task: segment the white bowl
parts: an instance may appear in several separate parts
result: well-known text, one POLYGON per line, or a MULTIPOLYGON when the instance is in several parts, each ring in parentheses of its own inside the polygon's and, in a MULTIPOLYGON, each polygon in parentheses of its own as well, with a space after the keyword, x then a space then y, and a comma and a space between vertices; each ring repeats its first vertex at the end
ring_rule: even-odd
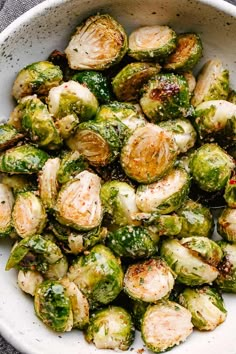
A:
MULTIPOLYGON (((98 12, 108 12, 124 25, 127 31, 141 25, 168 24, 178 31, 195 31, 201 35, 204 45, 204 55, 203 62, 210 58, 219 57, 229 69, 231 74, 231 85, 236 87, 236 7, 220 0, 180 0, 83 0, 47 0, 29 11, 18 19, 0 34, 0 117, 7 119, 13 107, 13 102, 10 95, 12 83, 16 74, 21 68, 30 63, 47 58, 48 54, 55 49, 64 49, 75 26, 88 15, 98 12)), ((27 354, 73 354, 114 353, 113 351, 100 351, 85 342, 83 336, 79 331, 75 330, 70 333, 59 335, 48 330, 34 315, 33 302, 31 298, 23 294, 16 285, 16 271, 5 272, 4 268, 10 249, 9 241, 1 241, 0 250, 0 332, 8 341, 20 351, 27 354)), ((236 318, 236 296, 230 295, 224 295, 225 300, 228 311, 228 317, 225 323, 212 332, 208 333, 200 333, 195 331, 185 343, 173 349, 172 353, 197 354, 201 353, 214 354, 236 354, 235 338, 236 318)), ((144 347, 138 334, 132 348, 139 349, 144 347)), ((149 352, 144 348, 144 353, 149 352)))

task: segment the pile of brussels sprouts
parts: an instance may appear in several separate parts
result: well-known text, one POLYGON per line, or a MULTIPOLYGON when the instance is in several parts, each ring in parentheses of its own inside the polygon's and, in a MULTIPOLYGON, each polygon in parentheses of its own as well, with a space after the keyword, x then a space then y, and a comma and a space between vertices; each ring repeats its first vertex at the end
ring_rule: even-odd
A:
POLYGON ((194 327, 201 331, 213 330, 225 320, 227 315, 221 292, 236 292, 236 178, 234 174, 236 150, 236 93, 229 88, 229 74, 219 59, 209 60, 203 67, 195 80, 192 70, 202 56, 202 44, 198 35, 193 33, 176 34, 170 27, 157 25, 138 28, 128 38, 123 27, 107 14, 90 17, 77 27, 64 53, 53 51, 48 60, 30 64, 19 72, 14 83, 12 92, 17 104, 7 123, 0 126, 0 236, 13 238, 14 244, 5 269, 18 269, 18 285, 25 292, 33 296, 36 314, 45 325, 58 332, 70 331, 73 327, 84 331, 86 341, 94 343, 97 348, 128 350, 134 339, 134 328, 140 330, 144 342, 153 352, 162 352, 184 341, 191 333, 194 327), (216 242, 212 238, 214 222, 207 200, 215 201, 220 195, 226 206, 218 218, 218 233, 224 239, 216 242))

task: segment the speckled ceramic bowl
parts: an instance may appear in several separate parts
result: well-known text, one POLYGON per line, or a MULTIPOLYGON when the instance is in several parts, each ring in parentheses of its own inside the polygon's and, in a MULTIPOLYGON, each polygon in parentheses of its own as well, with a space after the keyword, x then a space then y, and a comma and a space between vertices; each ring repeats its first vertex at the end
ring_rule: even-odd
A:
MULTIPOLYGON (((236 87, 236 7, 220 0, 127 0, 47 0, 22 16, 7 28, 0 36, 0 116, 6 119, 11 111, 13 104, 10 93, 13 80, 17 72, 24 66, 29 63, 47 58, 48 54, 55 48, 63 50, 68 42, 71 32, 80 20, 91 14, 98 12, 108 12, 124 25, 127 31, 141 25, 168 24, 178 31, 195 31, 201 35, 204 45, 204 61, 210 58, 219 57, 229 67, 231 74, 232 86, 236 87)), ((16 275, 15 271, 5 272, 4 268, 10 249, 10 243, 1 241, 0 250, 0 333, 21 352, 29 354, 77 354, 114 353, 110 351, 99 351, 93 346, 87 344, 79 331, 75 330, 70 333, 61 335, 50 332, 34 315, 33 302, 31 298, 23 294, 16 285, 16 275)), ((227 294, 225 298, 228 315, 227 321, 213 332, 203 333, 196 332, 182 345, 173 349, 171 353, 197 354, 201 353, 214 354, 236 354, 235 336, 236 320, 236 297, 227 294)), ((133 347, 135 353, 144 346, 138 334, 133 347)), ((144 348, 144 352, 148 351, 144 348)))

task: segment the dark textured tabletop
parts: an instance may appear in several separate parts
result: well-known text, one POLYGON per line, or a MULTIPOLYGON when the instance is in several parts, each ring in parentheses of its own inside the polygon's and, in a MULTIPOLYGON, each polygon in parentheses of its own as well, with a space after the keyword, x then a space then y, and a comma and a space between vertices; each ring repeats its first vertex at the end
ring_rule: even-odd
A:
MULTIPOLYGON (((16 18, 34 6, 44 1, 42 0, 0 0, 0 31, 1 31, 7 26, 16 18)), ((21 354, 17 351, 3 339, 0 334, 0 354, 21 354)), ((236 5, 236 0, 226 0, 229 2, 235 5, 236 5)))

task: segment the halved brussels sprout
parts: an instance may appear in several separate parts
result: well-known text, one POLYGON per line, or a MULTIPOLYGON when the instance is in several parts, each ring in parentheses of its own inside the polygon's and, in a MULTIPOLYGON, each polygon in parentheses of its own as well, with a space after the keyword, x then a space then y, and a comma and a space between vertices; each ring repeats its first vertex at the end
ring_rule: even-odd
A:
MULTIPOLYGON (((194 252, 186 246, 181 244, 178 240, 174 239, 171 239, 163 241, 161 249, 161 255, 174 272, 176 273, 178 282, 191 286, 200 285, 213 282, 217 277, 219 273, 217 268, 207 263, 207 261, 198 252, 194 252)), ((207 247, 201 251, 208 251, 207 247)), ((208 239, 203 237, 204 239, 208 239)))
POLYGON ((112 95, 111 91, 110 84, 106 76, 104 76, 101 72, 89 71, 83 71, 75 74, 72 78, 72 80, 76 81, 82 84, 90 89, 90 90, 96 97, 101 104, 110 102, 112 99, 112 95))
POLYGON ((220 190, 224 188, 227 182, 230 177, 231 173, 235 166, 233 158, 229 155, 221 148, 216 144, 205 144, 196 150, 193 154, 190 161, 190 169, 192 176, 194 180, 199 186, 202 190, 212 192, 220 190))
POLYGON ((156 353, 160 353, 170 349, 174 346, 178 345, 182 342, 186 340, 188 336, 192 333, 193 327, 191 320, 191 313, 186 309, 177 303, 172 301, 162 301, 154 306, 149 306, 143 317, 141 328, 141 334, 144 341, 148 349, 149 349, 156 353))
POLYGON ((16 231, 19 236, 23 238, 37 234, 40 234, 43 230, 46 224, 47 220, 47 216, 43 205, 40 199, 32 192, 27 191, 27 192, 18 193, 15 202, 12 214, 13 222, 16 231))
POLYGON ((59 170, 60 166, 60 159, 58 158, 52 158, 47 160, 41 171, 39 175, 39 191, 40 197, 46 209, 51 210, 55 207, 56 200, 59 188, 57 180, 57 174, 59 170))
POLYGON ((70 68, 77 70, 103 70, 115 64, 119 63, 125 54, 128 46, 126 33, 121 25, 110 16, 107 14, 98 15, 92 16, 86 19, 81 25, 77 27, 75 33, 74 33, 68 46, 65 51, 69 64, 70 68))
POLYGON ((224 198, 229 208, 236 208, 236 175, 233 175, 227 182, 225 189, 224 198))
POLYGON ((213 59, 205 63, 200 72, 197 79, 197 83, 195 88, 191 102, 194 107, 198 106, 201 102, 212 100, 226 100, 229 92, 229 71, 224 68, 222 62, 218 59, 213 59))
POLYGON ((192 94, 196 86, 196 81, 195 76, 191 73, 193 72, 183 72, 182 74, 186 80, 188 84, 190 94, 191 92, 192 94))
POLYGON ((156 75, 147 82, 143 87, 141 95, 140 104, 144 113, 152 122, 156 123, 165 120, 172 119, 187 115, 188 111, 190 107, 190 96, 188 84, 184 76, 171 73, 161 73, 156 75))
POLYGON ((3 237, 8 236, 11 232, 13 228, 12 223, 12 211, 14 203, 14 199, 13 194, 11 188, 6 185, 2 183, 0 183, 0 238, 3 237))
POLYGON ((227 101, 232 102, 230 103, 236 104, 236 91, 231 89, 229 92, 227 99, 227 101))
POLYGON ((96 175, 87 171, 83 171, 76 176, 73 180, 66 183, 62 188, 59 193, 55 209, 57 220, 61 223, 79 230, 90 230, 100 225, 102 217, 102 209, 100 197, 100 187, 101 189, 100 178, 96 175))
POLYGON ((109 248, 102 245, 96 245, 88 253, 77 258, 72 265, 69 270, 68 276, 70 280, 74 282, 88 299, 91 308, 95 308, 109 303, 115 299, 122 290, 123 278, 123 272, 119 260, 114 255, 109 248))
POLYGON ((139 225, 138 221, 134 221, 134 216, 138 211, 135 200, 135 192, 134 188, 125 182, 121 182, 117 180, 113 180, 105 183, 102 186, 100 195, 101 197, 102 203, 106 212, 112 216, 112 223, 120 226, 129 225, 139 225))
POLYGON ((43 322, 47 326, 55 331, 60 332, 64 332, 71 331, 73 324, 73 315, 71 302, 69 297, 66 293, 65 289, 61 283, 57 281, 52 281, 48 280, 43 282, 36 290, 34 301, 34 305, 36 314, 43 322))
POLYGON ((108 121, 88 121, 80 124, 77 130, 74 135, 67 140, 67 144, 72 150, 76 150, 84 156, 92 165, 99 166, 99 165, 103 166, 113 161, 118 155, 121 148, 122 144, 119 134, 119 125, 122 125, 122 123, 117 122, 117 127, 115 127, 108 121))
POLYGON ((23 134, 19 133, 14 127, 8 124, 4 124, 0 125, 0 150, 4 150, 9 147, 13 145, 23 138, 24 137, 23 134))
POLYGON ((164 66, 164 70, 165 69, 173 71, 181 71, 181 72, 185 71, 192 70, 198 62, 202 56, 203 46, 202 48, 202 43, 200 38, 198 34, 192 33, 184 33, 177 36, 177 45, 175 49, 171 54, 171 55, 167 57, 166 62, 164 66))
POLYGON ((199 236, 210 237, 212 234, 214 226, 214 221, 210 209, 209 209, 201 204, 192 200, 188 199, 177 212, 178 216, 181 217, 182 222, 182 226, 181 231, 178 236, 179 237, 199 236))
POLYGON ((215 289, 208 286, 204 286, 196 289, 187 288, 180 294, 179 299, 180 304, 186 308, 191 312, 193 325, 199 330, 210 331, 215 329, 215 328, 226 320, 227 312, 225 308, 223 299, 219 292, 215 289))
POLYGON ((216 283, 219 289, 227 293, 236 293, 236 244, 230 244, 224 241, 219 241, 218 243, 220 246, 223 252, 224 256, 221 263, 218 265, 219 275, 216 280, 216 283))
POLYGON ((30 94, 36 93, 39 95, 46 96, 51 88, 59 85, 63 78, 62 72, 59 66, 56 66, 50 62, 46 61, 41 61, 29 65, 22 69, 18 74, 15 81, 13 86, 12 93, 13 97, 17 100, 25 96, 32 95, 30 94))
POLYGON ((194 146, 196 142, 197 138, 197 134, 194 128, 189 120, 181 118, 181 119, 170 120, 159 123, 159 126, 167 130, 168 131, 172 132, 173 135, 179 150, 182 153, 184 153, 194 146))
POLYGON ((142 226, 125 226, 120 228, 113 232, 108 233, 106 242, 109 248, 116 254, 121 257, 131 258, 135 259, 144 258, 148 258, 156 253, 158 249, 156 244, 153 239, 150 231, 146 228, 142 226))
POLYGON ((139 331, 141 331, 141 326, 144 314, 146 312, 147 308, 149 305, 149 303, 134 300, 130 299, 130 306, 129 304, 130 311, 134 324, 135 328, 139 331))
POLYGON ((1 173, 0 176, 0 182, 5 185, 12 189, 14 195, 20 192, 31 191, 37 191, 38 189, 38 184, 36 179, 34 175, 31 179, 28 175, 23 175, 18 174, 16 175, 12 175, 5 173, 1 173))
POLYGON ((47 269, 46 268, 43 272, 45 279, 52 280, 57 280, 61 279, 66 276, 68 269, 68 262, 66 257, 64 256, 54 263, 50 264, 48 264, 47 269))
POLYGON ((156 302, 161 299, 168 296, 172 289, 174 285, 174 278, 173 274, 171 270, 164 260, 156 258, 150 258, 150 259, 129 266, 125 274, 124 281, 124 290, 132 299, 152 303, 156 302))
POLYGON ((227 241, 232 242, 236 242, 236 209, 226 208, 225 208, 220 215, 217 221, 217 230, 220 235, 227 241))
POLYGON ((134 340, 135 333, 134 328, 130 314, 124 309, 120 307, 116 306, 109 306, 108 308, 102 309, 95 312, 91 317, 89 325, 85 332, 85 339, 90 343, 94 343, 97 349, 108 349, 121 350, 125 351, 129 349, 134 340))
POLYGON ((63 139, 65 139, 69 138, 70 135, 74 133, 79 123, 79 118, 75 114, 71 114, 59 119, 55 122, 55 125, 60 134, 63 139))
POLYGON ((52 115, 58 119, 66 117, 72 115, 78 116, 79 120, 83 121, 91 119, 95 116, 98 108, 98 103, 96 98, 92 92, 86 87, 82 85, 75 81, 71 80, 62 84, 61 85, 50 90, 48 97, 48 103, 49 111, 52 115))
POLYGON ((28 145, 24 145, 12 148, 6 151, 0 155, 0 171, 14 174, 18 173, 29 174, 36 173, 41 170, 47 160, 49 156, 46 152, 27 144, 28 145))
POLYGON ((169 236, 174 236, 178 235, 181 231, 182 227, 182 218, 176 215, 177 214, 166 215, 162 215, 150 214, 150 219, 145 223, 151 223, 150 227, 154 232, 160 236, 164 235, 169 236))
POLYGON ((149 80, 151 77, 159 72, 161 68, 159 64, 146 63, 142 63, 136 62, 138 63, 131 63, 126 66, 114 77, 112 82, 113 90, 116 96, 119 101, 137 101, 139 98, 140 90, 145 82, 149 80))
POLYGON ((121 152, 121 164, 126 174, 131 178, 140 183, 150 183, 154 182, 161 177, 173 166, 178 152, 177 147, 172 134, 161 128, 153 124, 147 124, 143 127, 137 128, 125 143, 121 152))
POLYGON ((37 288, 44 280, 43 276, 38 272, 36 271, 29 271, 31 270, 24 271, 20 270, 18 274, 18 285, 22 291, 33 296, 34 296, 37 288))
POLYGON ((87 169, 88 165, 83 156, 77 151, 72 151, 65 153, 65 154, 62 158, 60 166, 57 172, 57 178, 58 182, 62 184, 67 182, 71 179, 77 174, 81 172, 86 169, 87 169))
POLYGON ((167 26, 154 25, 152 26, 147 26, 141 27, 132 32, 129 37, 129 45, 128 54, 137 60, 144 61, 153 61, 158 59, 162 59, 169 55, 176 47, 176 43, 177 37, 175 32, 171 28, 167 26))
POLYGON ((185 170, 178 168, 173 169, 157 182, 146 185, 140 185, 137 190, 136 195, 136 202, 138 209, 144 212, 150 213, 154 213, 167 214, 172 212, 178 209, 186 198, 188 194, 190 185, 190 180, 189 176, 185 170))

